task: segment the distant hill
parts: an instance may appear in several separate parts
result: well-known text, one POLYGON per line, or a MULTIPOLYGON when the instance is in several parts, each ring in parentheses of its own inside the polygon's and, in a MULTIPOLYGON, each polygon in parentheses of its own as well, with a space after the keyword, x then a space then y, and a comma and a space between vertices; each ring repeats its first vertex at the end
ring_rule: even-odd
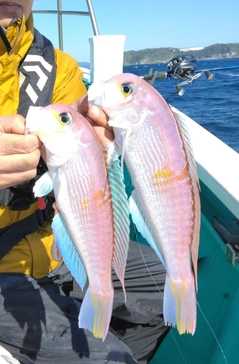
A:
POLYGON ((159 48, 145 49, 137 51, 128 51, 124 53, 124 65, 143 64, 147 64, 164 62, 168 62, 172 58, 180 54, 189 55, 194 55, 197 59, 230 58, 234 58, 239 57, 239 43, 229 43, 227 44, 216 44, 205 47, 191 48, 184 49, 176 48, 159 48))
POLYGON ((78 62, 78 65, 81 67, 90 68, 90 63, 86 62, 78 62))

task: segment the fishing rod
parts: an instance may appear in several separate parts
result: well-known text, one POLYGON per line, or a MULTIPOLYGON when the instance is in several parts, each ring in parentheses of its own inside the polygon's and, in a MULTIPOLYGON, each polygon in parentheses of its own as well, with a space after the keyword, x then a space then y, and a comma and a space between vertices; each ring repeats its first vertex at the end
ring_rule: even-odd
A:
MULTIPOLYGON (((149 83, 152 84, 158 79, 169 79, 173 77, 180 81, 175 87, 176 88, 176 92, 180 96, 184 95, 185 91, 181 86, 192 83, 204 74, 206 76, 207 80, 212 81, 215 76, 212 72, 217 71, 223 70, 234 69, 239 68, 239 66, 231 66, 214 68, 201 70, 196 71, 196 58, 192 55, 185 56, 183 55, 178 55, 170 60, 167 65, 169 71, 155 71, 154 73, 152 67, 149 72, 149 73, 141 77, 149 83)), ((173 93, 170 97, 174 95, 173 93)))

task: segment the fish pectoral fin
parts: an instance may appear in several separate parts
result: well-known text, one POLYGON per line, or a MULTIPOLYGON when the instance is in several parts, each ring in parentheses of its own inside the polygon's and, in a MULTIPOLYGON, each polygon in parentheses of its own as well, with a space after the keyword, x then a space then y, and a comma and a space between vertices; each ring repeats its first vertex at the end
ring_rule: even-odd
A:
POLYGON ((86 329, 93 333, 96 338, 101 338, 103 342, 107 335, 112 314, 113 303, 113 299, 114 295, 113 286, 110 290, 102 292, 92 292, 89 286, 81 306, 78 323, 80 328, 86 329))
POLYGON ((146 220, 142 211, 139 204, 137 195, 135 191, 134 189, 129 199, 129 203, 130 211, 133 223, 134 223, 138 231, 139 231, 143 238, 145 238, 151 247, 155 252, 160 260, 164 266, 165 270, 167 270, 163 255, 156 243, 152 235, 146 222, 146 220))
POLYGON ((109 178, 112 197, 113 212, 114 218, 114 239, 115 247, 114 245, 113 267, 121 283, 126 296, 124 285, 124 277, 127 258, 129 245, 130 227, 129 210, 128 199, 127 195, 125 191, 125 185, 123 179, 122 170, 118 158, 108 166, 108 174, 109 178))
POLYGON ((193 274, 188 280, 179 279, 175 280, 171 279, 170 278, 167 273, 164 294, 164 320, 166 325, 175 327, 176 325, 180 335, 185 333, 189 333, 194 334, 196 327, 196 299, 195 284, 193 274))
POLYGON ((74 243, 71 239, 61 213, 57 213, 54 218, 52 222, 52 229, 54 234, 54 238, 58 249, 64 261, 71 273, 74 277, 83 291, 87 278, 87 276, 85 268, 80 255, 76 248, 74 243))
POLYGON ((34 196, 36 197, 40 197, 45 196, 53 190, 53 182, 50 174, 48 170, 47 172, 42 175, 36 182, 33 188, 34 196))

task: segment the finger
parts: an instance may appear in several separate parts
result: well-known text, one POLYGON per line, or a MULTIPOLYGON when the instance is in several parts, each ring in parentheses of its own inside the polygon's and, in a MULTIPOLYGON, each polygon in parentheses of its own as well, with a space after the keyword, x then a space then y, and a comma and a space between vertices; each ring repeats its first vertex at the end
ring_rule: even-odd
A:
POLYGON ((19 173, 13 173, 1 174, 0 187, 0 189, 4 189, 9 187, 17 185, 30 180, 34 178, 36 175, 36 169, 33 169, 35 170, 19 173))
POLYGON ((91 105, 88 111, 88 115, 91 120, 97 124, 103 126, 108 129, 111 130, 113 129, 108 125, 108 119, 109 119, 107 115, 106 115, 104 111, 97 106, 95 105, 91 105))
POLYGON ((30 173, 32 177, 33 170, 34 171, 35 171, 39 162, 40 156, 41 154, 39 149, 37 149, 31 153, 27 154, 19 154, 3 156, 0 157, 0 174, 13 173, 30 173))
POLYGON ((88 101, 88 95, 84 95, 75 102, 72 104, 70 106, 80 113, 85 116, 87 113, 89 108, 88 101))
POLYGON ((9 155, 30 153, 38 149, 42 146, 42 143, 38 137, 34 135, 26 135, 8 134, 0 133, 0 155, 9 155))
POLYGON ((57 206, 55 202, 54 202, 52 206, 54 210, 54 216, 56 216, 59 212, 60 214, 60 211, 57 206))
POLYGON ((104 112, 104 111, 97 106, 93 105, 89 108, 88 112, 88 116, 87 118, 93 127, 99 139, 103 145, 111 143, 114 139, 114 135, 112 129, 108 124, 108 117, 104 112))
POLYGON ((107 129, 104 127, 91 122, 91 124, 93 127, 101 143, 104 145, 111 143, 114 139, 114 135, 112 131, 107 129))
POLYGON ((40 150, 38 149, 33 152, 29 154, 4 156, 0 156, 0 173, 1 177, 0 182, 0 189, 6 188, 15 185, 29 180, 35 177, 37 172, 37 166, 39 161, 40 155, 40 150))

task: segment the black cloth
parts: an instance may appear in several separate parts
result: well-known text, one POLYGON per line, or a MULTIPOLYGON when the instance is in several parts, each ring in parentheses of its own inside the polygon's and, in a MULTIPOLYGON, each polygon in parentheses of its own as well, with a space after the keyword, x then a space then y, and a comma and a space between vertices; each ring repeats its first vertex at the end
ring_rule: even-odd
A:
MULTIPOLYGON (((114 305, 112 317, 111 326, 130 348, 138 362, 142 364, 148 363, 155 353, 169 330, 164 324, 163 315, 163 298, 165 279, 165 269, 154 251, 149 247, 131 240, 129 247, 128 257, 125 274, 126 303, 124 300, 124 295, 120 282, 115 274, 113 274, 114 292, 114 305)), ((71 297, 82 300, 84 296, 78 284, 74 282, 74 290, 70 293, 71 297)))
POLYGON ((0 344, 23 364, 55 363, 59 364, 74 363, 128 363, 148 363, 169 329, 164 326, 162 314, 163 300, 163 289, 165 278, 164 269, 152 249, 131 241, 125 276, 125 284, 128 302, 124 303, 124 297, 119 280, 113 275, 115 294, 111 328, 104 342, 99 339, 95 339, 90 332, 78 328, 78 316, 82 299, 84 295, 78 285, 74 282, 65 265, 59 268, 48 277, 37 279, 21 274, 0 274, 0 344), (69 298, 63 291, 70 294, 69 298))
POLYGON ((34 27, 34 40, 25 57, 21 63, 18 71, 24 76, 24 81, 21 86, 20 91, 20 98, 18 110, 18 114, 26 117, 28 110, 30 106, 46 106, 52 102, 52 97, 56 75, 56 64, 53 44, 34 27), (33 67, 29 70, 29 66, 33 67), (39 68, 41 72, 39 75, 39 68))
POLYGON ((39 226, 43 225, 45 221, 49 221, 51 217, 52 209, 52 204, 54 200, 49 197, 46 200, 46 206, 44 210, 39 210, 39 209, 32 214, 25 218, 17 221, 3 228, 0 228, 0 260, 16 245, 18 244, 20 240, 24 238, 25 236, 34 232, 38 229, 39 226))

